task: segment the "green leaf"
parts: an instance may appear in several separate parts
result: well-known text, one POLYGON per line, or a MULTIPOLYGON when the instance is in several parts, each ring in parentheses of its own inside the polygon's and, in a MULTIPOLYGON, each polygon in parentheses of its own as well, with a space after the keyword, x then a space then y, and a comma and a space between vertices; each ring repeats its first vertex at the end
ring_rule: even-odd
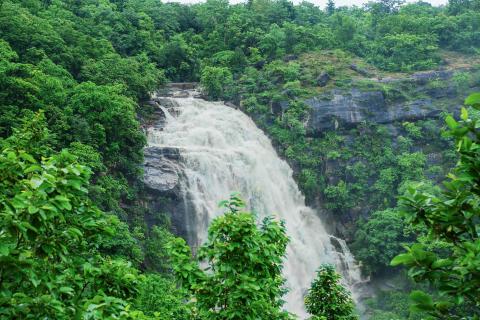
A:
POLYGON ((35 164, 30 166, 24 170, 24 173, 30 173, 36 171, 40 171, 41 169, 42 168, 38 165, 35 164))
POLYGON ((403 264, 408 264, 406 265, 413 263, 415 260, 413 256, 409 253, 404 253, 406 254, 400 254, 393 258, 390 264, 392 265, 390 266, 397 266, 403 264))
POLYGON ((474 93, 467 97, 464 103, 465 105, 472 106, 476 108, 480 107, 480 93, 474 93))
POLYGON ((432 267, 434 269, 440 268, 447 267, 452 265, 452 261, 448 259, 440 259, 433 262, 432 267))
POLYGON ((70 205, 70 200, 66 197, 65 196, 57 195, 55 198, 55 199, 59 204, 60 207, 67 210, 71 210, 72 208, 71 203, 70 205))
POLYGON ((454 129, 458 127, 458 123, 456 121, 452 116, 448 115, 445 120, 447 125, 448 125, 450 129, 454 129))
POLYGON ((8 243, 0 243, 0 256, 8 256, 11 251, 15 246, 14 244, 8 243))
POLYGON ((446 311, 453 306, 452 302, 446 301, 439 301, 435 303, 435 307, 440 310, 442 311, 446 311))
POLYGON ((468 119, 468 112, 466 108, 462 107, 461 110, 461 119, 465 121, 468 119))
POLYGON ((59 290, 60 292, 65 293, 71 295, 72 295, 74 291, 73 288, 69 287, 67 287, 63 286, 65 287, 60 287, 59 290))
POLYGON ((412 307, 415 309, 423 311, 430 311, 434 309, 434 306, 432 298, 427 294, 422 291, 418 290, 414 290, 410 295, 410 298, 414 304, 412 307))
POLYGON ((35 213, 39 211, 39 208, 31 205, 28 207, 28 212, 31 214, 35 213))
POLYGON ((20 155, 21 158, 29 162, 34 163, 36 162, 34 158, 29 154, 24 152, 21 152, 20 155))

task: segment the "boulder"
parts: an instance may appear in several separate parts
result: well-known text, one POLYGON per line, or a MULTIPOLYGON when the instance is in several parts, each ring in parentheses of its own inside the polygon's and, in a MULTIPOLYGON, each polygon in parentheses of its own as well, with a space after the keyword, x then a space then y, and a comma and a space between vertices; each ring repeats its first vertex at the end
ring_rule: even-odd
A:
POLYGON ((316 80, 316 82, 319 87, 323 87, 327 85, 327 84, 331 78, 330 75, 326 72, 324 72, 318 76, 316 80))
POLYGON ((190 95, 189 91, 183 90, 179 90, 181 91, 177 91, 172 94, 173 97, 178 98, 188 98, 190 95))
POLYGON ((158 225, 159 213, 163 213, 167 214, 171 222, 172 231, 178 236, 188 239, 190 232, 185 222, 192 218, 190 216, 184 200, 186 196, 182 190, 181 183, 181 178, 184 171, 179 150, 176 148, 159 147, 149 146, 144 149, 144 174, 145 198, 149 213, 145 217, 145 221, 148 226, 158 225))
POLYGON ((239 107, 232 102, 228 101, 224 103, 225 105, 229 107, 235 109, 239 109, 237 108, 239 107))
POLYGON ((145 186, 155 192, 165 193, 166 192, 171 192, 176 193, 179 186, 179 176, 182 170, 179 164, 180 154, 178 149, 174 148, 148 147, 144 149, 144 182, 145 186))

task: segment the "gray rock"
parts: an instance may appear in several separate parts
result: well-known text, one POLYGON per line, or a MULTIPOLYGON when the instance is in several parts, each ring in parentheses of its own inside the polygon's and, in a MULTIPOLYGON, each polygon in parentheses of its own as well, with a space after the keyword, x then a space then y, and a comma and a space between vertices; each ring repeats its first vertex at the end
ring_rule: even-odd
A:
POLYGON ((186 220, 193 218, 189 216, 187 206, 184 200, 185 195, 182 191, 181 180, 184 171, 179 150, 176 148, 163 148, 150 146, 144 149, 144 179, 146 202, 150 214, 146 215, 145 220, 149 227, 158 224, 157 219, 158 213, 164 213, 168 215, 172 224, 172 230, 177 236, 181 236, 188 240, 188 235, 192 233, 187 229, 186 220))
POLYGON ((271 113, 277 116, 281 115, 287 110, 289 106, 288 101, 273 101, 271 104, 271 113))
POLYGON ((190 93, 188 91, 184 90, 180 91, 178 91, 173 93, 173 97, 178 98, 186 98, 190 96, 190 93))
POLYGON ((441 70, 439 71, 418 72, 413 74, 412 74, 411 78, 418 84, 425 84, 433 80, 446 80, 450 79, 453 75, 454 72, 450 70, 441 70))
POLYGON ((446 87, 441 86, 439 87, 426 88, 422 91, 429 96, 435 99, 448 98, 453 98, 457 96, 457 92, 455 89, 449 82, 445 81, 446 87))
POLYGON ((414 121, 437 117, 440 115, 441 111, 433 105, 431 99, 420 99, 422 100, 417 100, 400 105, 395 105, 389 108, 385 114, 377 114, 373 120, 377 122, 382 124, 391 123, 397 121, 414 121))
POLYGON ((177 83, 171 83, 167 84, 167 88, 174 90, 191 90, 195 89, 198 85, 198 83, 196 82, 181 82, 177 83))
POLYGON ((370 113, 374 110, 382 111, 386 109, 386 104, 382 93, 378 91, 362 92, 353 89, 349 95, 343 94, 334 90, 332 98, 327 100, 320 97, 316 97, 303 101, 311 108, 310 117, 307 126, 308 131, 316 133, 322 131, 336 129, 342 124, 350 127, 368 119, 370 113))
POLYGON ((342 93, 338 91, 333 91, 333 96, 329 99, 322 99, 322 97, 315 97, 304 101, 310 108, 310 115, 307 125, 307 130, 310 134, 315 135, 327 130, 335 130, 340 127, 349 128, 353 127, 364 121, 386 124, 392 123, 398 121, 412 121, 435 117, 440 114, 440 110, 434 106, 430 99, 417 100, 400 104, 391 105, 386 102, 383 93, 379 91, 368 91, 364 92, 353 88, 349 93, 342 93))
POLYGON ((326 72, 324 72, 318 76, 316 80, 317 85, 321 87, 322 87, 326 86, 330 79, 331 79, 330 75, 326 72))
POLYGON ((229 107, 234 109, 238 109, 238 106, 233 103, 229 101, 225 102, 224 104, 229 107))
POLYGON ((282 91, 282 95, 283 95, 291 99, 294 99, 296 95, 294 91, 290 89, 286 89, 282 91))
POLYGON ((179 164, 180 154, 178 149, 172 148, 147 147, 144 151, 145 160, 144 161, 144 183, 149 189, 160 192, 175 192, 178 190, 174 190, 179 186, 179 176, 182 170, 179 164))
POLYGON ((371 77, 371 74, 367 70, 359 67, 355 64, 351 64, 349 68, 363 76, 367 77, 371 77))

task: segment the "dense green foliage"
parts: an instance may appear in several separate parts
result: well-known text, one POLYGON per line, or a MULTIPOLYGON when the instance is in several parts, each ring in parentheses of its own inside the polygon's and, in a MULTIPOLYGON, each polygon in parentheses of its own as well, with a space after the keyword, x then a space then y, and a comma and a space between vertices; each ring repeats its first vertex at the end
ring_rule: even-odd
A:
MULTIPOLYGON (((16 129, 11 137, 1 142, 0 165, 1 182, 0 207, 0 318, 5 319, 74 319, 104 319, 114 317, 124 319, 147 319, 143 312, 131 307, 133 300, 151 280, 150 276, 144 276, 124 258, 114 258, 104 254, 112 249, 102 245, 115 239, 117 230, 122 230, 123 223, 115 216, 105 214, 96 207, 88 197, 88 182, 91 172, 88 168, 78 163, 75 157, 66 150, 54 154, 49 146, 50 134, 45 125, 45 120, 42 113, 34 115, 33 120, 25 122, 22 129, 16 129)), ((180 309, 181 297, 167 294, 171 301, 160 311, 180 309)), ((146 310, 153 315, 158 308, 139 303, 139 307, 150 307, 146 310)), ((133 244, 126 243, 123 249, 130 251, 133 244)))
MULTIPOLYGON (((93 185, 91 194, 102 209, 115 212, 119 216, 126 216, 125 210, 119 206, 119 200, 125 201, 129 194, 136 192, 128 185, 127 180, 134 181, 139 175, 139 165, 143 160, 142 150, 145 140, 139 129, 139 124, 136 118, 136 106, 135 99, 139 96, 144 96, 159 83, 156 69, 143 59, 135 63, 127 61, 121 62, 119 56, 113 57, 114 50, 109 42, 97 40, 104 45, 96 46, 97 53, 75 52, 81 49, 91 49, 87 43, 79 42, 87 36, 79 31, 60 29, 53 31, 55 19, 47 14, 43 17, 37 17, 18 4, 7 2, 2 5, 0 12, 0 35, 3 39, 0 43, 1 56, 0 67, 0 86, 2 93, 0 97, 0 134, 4 137, 9 135, 22 117, 30 117, 39 109, 43 109, 52 135, 52 148, 58 150, 64 147, 71 147, 74 154, 78 154, 85 164, 91 166, 94 171, 93 185), (44 32, 50 31, 44 40, 29 39, 29 42, 21 41, 22 37, 40 37, 40 33, 25 28, 33 28, 34 23, 41 24, 44 32), (115 67, 91 65, 105 63, 111 60, 115 67), (48 41, 57 41, 59 47, 53 50, 48 41), (117 73, 137 79, 122 79, 117 73), (61 35, 72 37, 69 42, 62 39, 61 35)), ((82 19, 71 15, 68 10, 62 9, 68 26, 86 27, 82 19), (67 17, 74 20, 69 23, 67 17)))
MULTIPOLYGON (((365 302, 369 309, 369 319, 374 320, 421 320, 426 318, 426 314, 417 310, 410 310, 410 301, 408 292, 412 287, 408 285, 402 288, 406 291, 402 291, 382 290, 378 292, 378 297, 365 302)), ((402 277, 401 281, 405 284, 407 281, 402 277)))
POLYGON ((138 104, 165 80, 162 71, 141 48, 140 34, 131 34, 130 45, 124 35, 126 16, 120 21, 116 4, 106 2, 94 4, 78 2, 2 1, 0 7, 0 130, 2 184, 0 200, 0 318, 5 319, 105 319, 109 318, 126 319, 172 319, 172 313, 179 319, 188 319, 182 293, 177 290, 169 274, 170 270, 163 244, 172 236, 164 227, 148 229, 143 218, 148 212, 141 204, 141 168, 145 141, 137 116, 144 113, 138 104), (162 275, 143 274, 139 268, 162 273, 162 275), (154 304, 146 297, 146 290, 152 298, 162 298, 154 304), (114 16, 107 17, 103 15, 111 9, 114 16))
POLYGON ((386 271, 392 259, 403 249, 403 245, 411 243, 413 239, 411 235, 407 233, 405 224, 399 213, 393 209, 385 209, 387 210, 374 212, 368 219, 368 221, 360 221, 358 225, 358 229, 355 235, 355 241, 352 246, 356 253, 356 258, 364 263, 364 271, 375 273, 386 271))
POLYGON ((230 199, 220 204, 227 210, 224 215, 213 220, 209 228, 208 240, 198 251, 196 259, 192 260, 190 249, 185 243, 183 239, 175 239, 171 244, 173 268, 177 277, 182 282, 182 286, 188 289, 194 298, 194 307, 200 319, 291 319, 290 315, 286 312, 281 310, 283 293, 282 260, 285 255, 288 240, 283 223, 279 223, 270 218, 265 218, 260 226, 257 226, 253 214, 242 211, 245 204, 237 195, 232 195, 230 199), (198 263, 203 261, 208 264, 208 271, 201 270, 198 263))
POLYGON ((233 83, 232 75, 228 69, 224 67, 213 67, 207 66, 202 70, 201 81, 201 85, 206 91, 209 98, 216 99, 220 97, 224 97, 228 96, 226 93, 226 88, 231 87, 233 83))
MULTIPOLYGON (((434 302, 429 295, 421 291, 414 291, 411 296, 417 309, 428 311, 433 315, 441 317, 448 313, 450 319, 460 317, 464 313, 474 319, 480 317, 480 273, 480 244, 479 231, 480 225, 479 190, 480 172, 479 135, 478 120, 474 117, 470 117, 467 108, 462 108, 461 121, 457 123, 451 115, 445 119, 450 129, 449 133, 455 138, 457 150, 459 154, 459 161, 444 184, 444 189, 436 194, 423 192, 414 187, 408 189, 406 196, 402 198, 402 205, 407 215, 407 221, 413 225, 422 225, 428 232, 428 238, 407 248, 408 252, 396 256, 392 261, 393 265, 403 264, 410 267, 409 275, 417 281, 429 280, 444 296, 441 300, 434 302), (445 243, 441 250, 432 250, 428 245, 433 242, 445 243), (449 310, 454 306, 459 306, 463 312, 458 314, 449 310)), ((476 110, 480 110, 480 94, 476 93, 466 99, 465 104, 476 110)))
POLYGON ((305 304, 308 312, 315 317, 312 318, 318 320, 355 320, 359 318, 355 313, 355 307, 349 292, 344 288, 340 282, 340 275, 336 272, 334 267, 330 265, 321 265, 317 272, 317 276, 312 283, 311 287, 305 298, 305 304))

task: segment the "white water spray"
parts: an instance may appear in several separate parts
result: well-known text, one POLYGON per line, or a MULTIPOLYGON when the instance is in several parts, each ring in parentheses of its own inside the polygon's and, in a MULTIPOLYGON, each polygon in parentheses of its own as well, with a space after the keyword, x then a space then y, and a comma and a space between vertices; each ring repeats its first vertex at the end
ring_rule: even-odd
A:
POLYGON ((344 241, 329 235, 315 211, 305 205, 304 198, 292 176, 292 170, 286 162, 278 157, 269 139, 255 124, 250 118, 240 111, 218 102, 209 102, 199 99, 189 98, 169 98, 178 114, 174 119, 164 107, 167 119, 163 130, 150 128, 148 132, 148 146, 178 148, 184 168, 184 177, 180 183, 185 198, 186 208, 190 210, 191 219, 187 219, 187 231, 195 233, 188 236, 191 246, 196 247, 202 244, 206 239, 208 227, 211 221, 223 212, 218 207, 218 202, 229 197, 232 192, 238 191, 246 201, 250 210, 256 213, 261 218, 267 215, 274 215, 285 221, 290 242, 284 267, 284 273, 289 291, 285 298, 287 310, 294 313, 303 319, 307 317, 303 300, 318 267, 323 263, 331 263, 336 265, 350 287, 361 280, 359 270, 344 241), (332 240, 337 242, 334 247, 332 240))

